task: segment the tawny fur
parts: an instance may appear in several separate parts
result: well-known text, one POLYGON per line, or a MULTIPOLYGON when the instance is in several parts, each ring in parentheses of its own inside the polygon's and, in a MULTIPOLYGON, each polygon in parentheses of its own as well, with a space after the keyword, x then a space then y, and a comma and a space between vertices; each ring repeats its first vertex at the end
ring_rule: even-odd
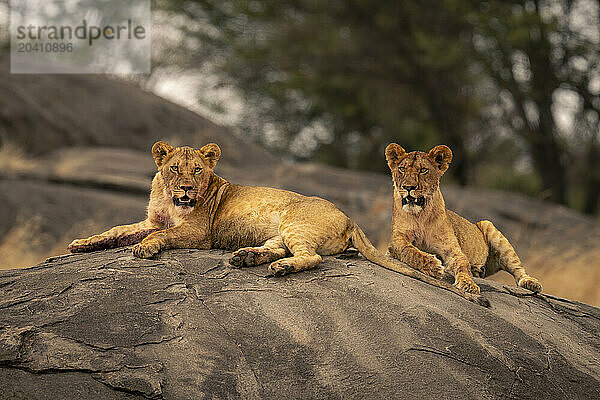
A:
POLYGON ((439 187, 440 178, 448 168, 452 158, 452 152, 446 145, 435 146, 429 153, 416 151, 408 153, 395 142, 386 147, 386 158, 391 172, 394 185, 394 202, 392 226, 392 236, 388 252, 395 258, 422 271, 441 268, 453 275, 455 279, 455 286, 470 293, 479 294, 480 290, 471 276, 488 277, 501 269, 511 273, 518 285, 539 293, 543 288, 538 281, 527 274, 511 243, 488 221, 480 221, 475 225, 452 211, 446 209, 444 200, 439 187))
POLYGON ((441 276, 441 269, 424 269, 429 275, 417 271, 375 249, 358 226, 332 203, 317 197, 308 197, 289 191, 263 187, 252 187, 232 184, 214 174, 213 170, 220 156, 220 148, 215 144, 209 144, 198 150, 187 147, 174 148, 166 143, 158 142, 151 149, 158 169, 152 183, 147 219, 136 224, 116 227, 104 233, 85 239, 75 240, 68 246, 71 252, 80 252, 131 244, 133 239, 140 241, 133 248, 133 255, 148 259, 164 249, 179 248, 196 248, 201 249, 220 248, 234 250, 229 262, 236 267, 252 266, 270 262, 269 269, 273 274, 278 275, 310 269, 321 262, 321 256, 339 253, 353 245, 368 259, 381 266, 451 291, 479 304, 487 305, 487 300, 477 295, 467 293, 437 279, 441 276))

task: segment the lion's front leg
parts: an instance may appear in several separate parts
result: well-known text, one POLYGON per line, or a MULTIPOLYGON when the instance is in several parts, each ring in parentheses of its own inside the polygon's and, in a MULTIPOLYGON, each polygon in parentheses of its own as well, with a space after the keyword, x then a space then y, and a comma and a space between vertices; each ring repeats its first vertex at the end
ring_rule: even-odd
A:
POLYGON ((89 252, 99 250, 112 248, 129 245, 139 242, 157 229, 148 219, 140 222, 128 225, 117 226, 103 233, 84 239, 77 239, 72 241, 67 248, 70 252, 89 252))
POLYGON ((472 273, 471 265, 468 259, 460 249, 461 248, 454 248, 441 251, 442 256, 444 259, 446 270, 454 275, 455 281, 454 285, 458 288, 466 292, 474 294, 480 294, 480 288, 474 281, 472 273))
POLYGON ((433 255, 422 251, 410 243, 402 237, 395 237, 392 242, 389 248, 389 254, 393 257, 428 275, 438 279, 442 278, 443 269, 441 261, 433 255))
POLYGON ((175 248, 186 248, 211 249, 209 237, 205 231, 196 229, 189 224, 184 223, 171 228, 152 233, 139 243, 134 246, 132 250, 134 256, 141 258, 150 258, 157 254, 163 250, 175 248))

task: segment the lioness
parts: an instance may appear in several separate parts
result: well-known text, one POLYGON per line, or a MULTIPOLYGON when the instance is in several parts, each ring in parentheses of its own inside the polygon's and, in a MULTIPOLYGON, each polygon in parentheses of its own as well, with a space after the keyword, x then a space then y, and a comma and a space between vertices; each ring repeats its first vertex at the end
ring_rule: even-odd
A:
POLYGON ((397 143, 390 143, 385 150, 386 160, 391 171, 394 187, 394 197, 392 227, 392 237, 388 252, 395 258, 417 269, 430 270, 445 264, 445 270, 455 276, 455 286, 473 294, 480 294, 480 289, 475 283, 472 276, 487 277, 502 269, 512 274, 518 286, 537 292, 542 290, 541 284, 534 278, 527 274, 511 244, 490 221, 480 221, 475 225, 452 211, 447 210, 439 186, 440 178, 448 168, 452 158, 452 151, 445 145, 436 146, 427 153, 416 151, 408 153, 397 143))
POLYGON ((115 227, 103 233, 86 239, 74 240, 67 248, 72 252, 83 252, 134 244, 133 255, 142 258, 148 258, 167 248, 197 248, 201 249, 220 248, 235 250, 229 261, 235 267, 251 266, 270 262, 269 269, 275 276, 312 268, 322 261, 321 255, 340 253, 352 244, 369 260, 384 267, 451 291, 479 304, 487 305, 487 300, 480 296, 467 293, 437 279, 443 273, 439 265, 424 265, 421 270, 427 274, 417 271, 379 252, 368 240, 361 229, 332 203, 317 197, 307 197, 293 192, 271 188, 245 186, 232 184, 216 175, 213 170, 222 153, 218 145, 211 143, 198 150, 188 147, 175 148, 160 140, 151 149, 158 171, 153 179, 147 217, 143 222, 115 227))

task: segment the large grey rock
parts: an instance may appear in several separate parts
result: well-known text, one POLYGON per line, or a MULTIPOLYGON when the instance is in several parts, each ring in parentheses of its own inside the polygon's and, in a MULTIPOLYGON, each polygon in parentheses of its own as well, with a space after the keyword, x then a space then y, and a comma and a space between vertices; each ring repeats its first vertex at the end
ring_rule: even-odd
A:
POLYGON ((177 250, 164 252, 155 260, 134 259, 128 247, 101 252, 56 257, 32 268, 0 272, 0 399, 115 399, 156 398, 169 399, 286 398, 495 399, 504 398, 527 399, 555 398, 582 399, 600 398, 600 309, 552 296, 535 296, 526 291, 478 279, 493 308, 485 309, 457 296, 384 269, 350 253, 328 258, 317 268, 282 278, 268 278, 265 266, 240 270, 228 268, 226 251, 177 250))
POLYGON ((250 162, 266 164, 276 162, 275 158, 255 144, 244 141, 242 137, 235 137, 229 130, 210 121, 193 112, 146 91, 140 89, 138 85, 91 74, 11 74, 9 68, 9 54, 0 51, 0 145, 6 142, 14 144, 33 155, 45 155, 60 148, 75 146, 109 146, 148 151, 156 140, 163 139, 178 145, 184 144, 197 146, 216 141, 229 156, 230 162, 245 166, 250 162))

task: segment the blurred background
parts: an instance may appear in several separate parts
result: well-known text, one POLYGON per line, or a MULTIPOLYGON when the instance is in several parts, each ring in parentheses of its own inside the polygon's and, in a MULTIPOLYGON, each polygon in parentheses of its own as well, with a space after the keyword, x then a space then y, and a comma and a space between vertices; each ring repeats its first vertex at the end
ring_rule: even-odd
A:
MULTIPOLYGON (((600 22, 598 1, 347 0, 340 2, 313 0, 192 1, 156 0, 152 2, 152 72, 148 75, 18 75, 9 73, 8 1, 0 1, 0 167, 0 268, 25 267, 62 252, 71 240, 143 218, 149 184, 155 168, 148 150, 159 138, 177 144, 201 145, 214 140, 224 151, 217 172, 232 182, 276 186, 331 199, 361 224, 378 247, 386 249, 391 221, 391 185, 383 152, 387 143, 398 142, 407 150, 426 150, 442 142, 453 148, 454 160, 442 183, 448 206, 473 220, 490 219, 507 235, 534 276, 539 277, 549 293, 600 305, 600 105, 600 22)), ((493 278, 513 284, 502 272, 493 278)))

